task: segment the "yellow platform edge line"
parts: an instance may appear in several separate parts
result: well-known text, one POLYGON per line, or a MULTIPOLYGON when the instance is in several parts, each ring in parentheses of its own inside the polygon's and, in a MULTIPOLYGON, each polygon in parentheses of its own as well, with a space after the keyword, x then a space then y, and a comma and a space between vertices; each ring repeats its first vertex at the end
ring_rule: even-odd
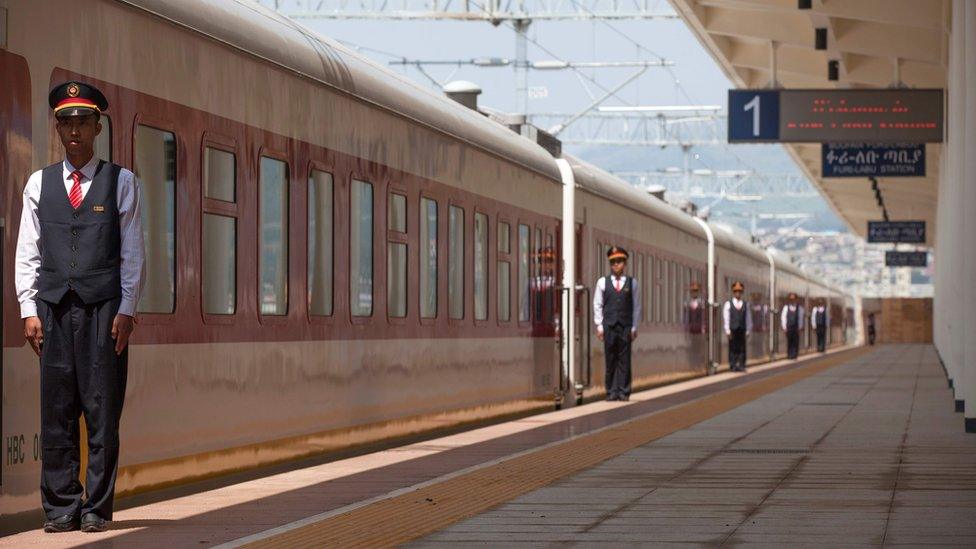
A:
POLYGON ((512 458, 478 470, 362 507, 246 545, 251 548, 342 547, 386 547, 400 545, 438 531, 453 524, 643 445, 716 416, 868 353, 872 349, 861 347, 818 358, 806 364, 731 388, 587 435, 512 458))

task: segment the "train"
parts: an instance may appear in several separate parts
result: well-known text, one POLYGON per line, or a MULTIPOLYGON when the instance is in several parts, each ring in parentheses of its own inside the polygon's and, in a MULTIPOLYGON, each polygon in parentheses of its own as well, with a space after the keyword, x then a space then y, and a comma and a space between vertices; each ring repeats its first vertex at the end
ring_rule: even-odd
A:
MULTIPOLYGON (((573 405, 602 393, 602 357, 590 316, 593 282, 605 272, 606 247, 620 245, 631 251, 630 271, 641 285, 644 309, 634 347, 634 386, 643 387, 704 375, 726 368, 727 343, 721 332, 719 307, 733 279, 743 280, 755 326, 749 349, 750 363, 772 360, 784 345, 775 316, 788 292, 830 303, 830 346, 855 344, 855 298, 804 273, 775 253, 763 250, 735 231, 691 216, 584 161, 552 149, 552 143, 425 88, 257 4, 227 0, 0 0, 0 172, 2 179, 2 417, 3 458, 0 462, 0 515, 8 522, 39 508, 39 398, 37 358, 25 342, 12 279, 23 186, 31 172, 63 158, 46 95, 55 84, 71 80, 96 85, 110 102, 96 146, 98 156, 132 169, 140 180, 147 270, 130 356, 117 491, 124 495, 260 466, 488 420, 573 405)), ((813 351, 808 328, 802 350, 813 351)))

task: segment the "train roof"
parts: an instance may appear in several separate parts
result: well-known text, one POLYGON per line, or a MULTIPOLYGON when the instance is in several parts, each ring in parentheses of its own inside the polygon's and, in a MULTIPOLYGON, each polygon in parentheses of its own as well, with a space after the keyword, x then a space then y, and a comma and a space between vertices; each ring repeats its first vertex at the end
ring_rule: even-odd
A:
POLYGON ((540 146, 479 114, 364 57, 335 41, 317 34, 287 18, 254 2, 238 0, 118 0, 153 14, 313 81, 328 86, 471 144, 547 176, 556 182, 560 181, 559 170, 552 156, 540 146))
POLYGON ((764 251, 752 242, 751 238, 741 230, 731 225, 720 223, 712 222, 708 224, 712 229, 714 236, 716 246, 728 249, 747 256, 754 260, 764 263, 768 263, 768 259, 764 251))
POLYGON ((563 152, 563 157, 569 162, 572 168, 577 186, 626 207, 628 207, 703 239, 707 238, 703 229, 693 218, 672 205, 641 192, 633 186, 604 170, 594 165, 563 152))
POLYGON ((807 273, 794 264, 790 260, 783 251, 776 248, 769 248, 770 255, 772 256, 777 271, 785 272, 809 281, 810 277, 807 273))

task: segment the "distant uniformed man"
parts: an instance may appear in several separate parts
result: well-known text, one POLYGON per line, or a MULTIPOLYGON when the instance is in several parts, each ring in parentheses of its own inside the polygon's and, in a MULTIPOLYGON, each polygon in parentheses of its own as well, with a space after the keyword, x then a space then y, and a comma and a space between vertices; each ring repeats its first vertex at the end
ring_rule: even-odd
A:
POLYGON ((867 322, 867 326, 869 345, 875 345, 876 334, 875 313, 868 313, 867 322))
POLYGON ((610 265, 611 273, 597 281, 593 300, 594 319, 599 339, 604 342, 606 369, 605 387, 608 401, 628 401, 631 391, 631 343, 637 336, 637 319, 641 318, 641 304, 639 292, 639 284, 624 274, 629 253, 621 247, 612 246, 607 254, 610 265))
POLYGON ((817 346, 818 352, 825 353, 826 342, 826 338, 828 327, 828 321, 826 307, 822 300, 814 308, 811 314, 810 320, 811 324, 811 328, 815 331, 817 339, 817 346))
POLYGON ((725 332, 729 340, 729 361, 731 372, 745 372, 747 359, 746 352, 746 341, 753 328, 753 322, 748 305, 743 301, 742 297, 744 290, 744 285, 738 281, 734 281, 731 287, 733 297, 725 302, 723 309, 723 317, 725 332))
POLYGON ((804 313, 803 307, 798 304, 798 295, 794 292, 790 292, 788 296, 788 304, 782 309, 781 318, 781 326, 787 337, 787 356, 790 360, 798 358, 799 340, 799 329, 803 325, 804 313))
POLYGON ((46 517, 45 532, 61 532, 79 529, 88 532, 103 531, 111 518, 119 451, 119 424, 127 378, 127 347, 141 288, 144 254, 139 205, 139 188, 132 172, 94 156, 94 140, 101 130, 100 113, 108 108, 108 101, 95 86, 70 81, 54 88, 48 96, 66 158, 30 175, 23 193, 23 207, 16 254, 16 286, 27 341, 40 358, 41 440, 41 498, 46 517), (80 481, 79 417, 84 415, 88 438, 88 467, 84 489, 80 481))
POLYGON ((686 325, 689 333, 696 334, 704 333, 704 311, 705 307, 700 296, 700 284, 696 281, 692 281, 689 286, 690 298, 686 307, 686 325))

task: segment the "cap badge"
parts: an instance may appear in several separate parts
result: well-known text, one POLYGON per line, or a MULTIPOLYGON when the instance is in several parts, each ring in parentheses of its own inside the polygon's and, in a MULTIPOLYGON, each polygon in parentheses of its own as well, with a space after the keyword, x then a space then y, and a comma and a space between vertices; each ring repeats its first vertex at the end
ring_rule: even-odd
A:
POLYGON ((72 82, 67 88, 66 92, 68 96, 73 98, 78 96, 80 92, 80 89, 78 85, 72 82))

